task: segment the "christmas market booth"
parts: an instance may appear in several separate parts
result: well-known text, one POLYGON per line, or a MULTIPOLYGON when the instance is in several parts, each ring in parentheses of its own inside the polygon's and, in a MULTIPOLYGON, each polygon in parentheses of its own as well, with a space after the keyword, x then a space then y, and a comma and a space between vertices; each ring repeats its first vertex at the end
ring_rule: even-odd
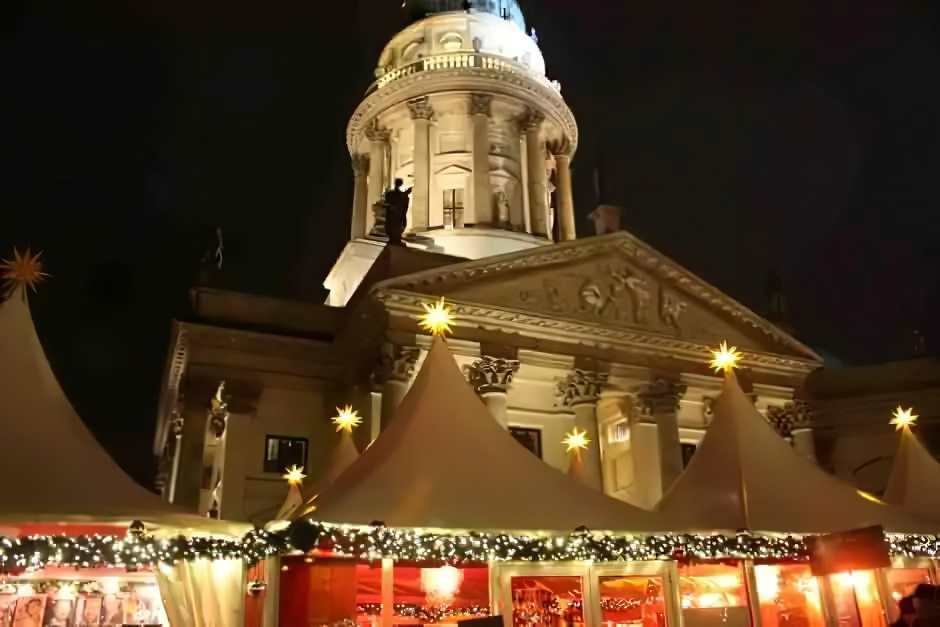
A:
POLYGON ((242 537, 248 528, 186 514, 139 486, 106 454, 74 410, 55 377, 38 339, 26 295, 44 276, 38 256, 28 252, 3 263, 0 270, 9 287, 0 306, 0 360, 5 366, 0 382, 0 418, 4 445, 0 463, 3 485, 0 501, 0 627, 134 625, 241 627, 243 622, 244 578, 242 537))
MULTIPOLYGON (((293 521, 271 525, 263 541, 279 553, 278 576, 268 579, 268 599, 281 626, 357 623, 362 625, 445 624, 488 617, 508 627, 543 625, 669 626, 752 625, 761 627, 886 626, 893 617, 894 599, 920 581, 934 581, 938 524, 919 518, 839 481, 796 453, 756 410, 736 382, 734 349, 716 350, 716 362, 727 372, 713 422, 691 464, 654 511, 639 509, 589 488, 579 478, 579 450, 585 435, 577 429, 566 438, 572 461, 568 474, 551 467, 519 445, 493 418, 465 380, 442 336, 436 335, 407 396, 379 437, 313 498, 294 510, 293 521), (884 550, 884 562, 819 574, 811 547, 825 534, 865 529, 884 550)), ((431 314, 421 322, 436 332, 441 327, 428 321, 431 314)), ((263 625, 277 624, 272 610, 263 625)))

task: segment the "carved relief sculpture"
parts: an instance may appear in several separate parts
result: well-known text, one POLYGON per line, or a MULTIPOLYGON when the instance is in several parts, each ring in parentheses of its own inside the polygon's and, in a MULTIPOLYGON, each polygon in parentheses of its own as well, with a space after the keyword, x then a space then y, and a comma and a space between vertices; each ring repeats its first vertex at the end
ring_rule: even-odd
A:
POLYGON ((484 356, 464 369, 469 382, 479 394, 499 392, 506 393, 511 384, 515 374, 519 370, 520 362, 515 360, 484 356))
POLYGON ((500 227, 507 228, 510 226, 510 203, 507 195, 504 190, 498 190, 495 195, 495 202, 497 210, 497 214, 498 224, 500 227))
POLYGON ((209 420, 210 429, 216 438, 221 438, 224 434, 229 415, 228 408, 228 404, 224 397, 225 389, 225 381, 221 381, 215 394, 210 402, 209 420))
POLYGON ((430 103, 429 97, 425 96, 408 101, 407 105, 412 119, 417 119, 428 120, 433 119, 434 111, 430 103))
POLYGON ((648 415, 652 415, 674 413, 678 411, 681 397, 687 392, 687 386, 671 379, 661 377, 656 379, 637 395, 642 411, 648 415))
POLYGON ((672 327, 678 329, 680 317, 687 307, 687 303, 682 301, 675 295, 667 291, 663 291, 661 297, 661 317, 663 322, 672 327))
POLYGON ((470 115, 484 115, 488 117, 491 115, 491 107, 493 99, 493 96, 486 94, 472 93, 470 103, 470 115))
POLYGON ((807 429, 812 427, 812 417, 808 403, 804 401, 795 401, 786 404, 782 407, 778 406, 771 406, 767 408, 766 417, 769 423, 771 424, 781 437, 790 438, 794 430, 807 429))
POLYGON ((582 404, 596 403, 604 386, 608 380, 608 374, 576 369, 557 384, 555 393, 556 399, 556 404, 566 407, 571 407, 582 404))
POLYGON ((379 367, 375 377, 381 382, 390 381, 407 382, 413 376, 420 351, 417 347, 409 347, 386 343, 383 347, 379 367))

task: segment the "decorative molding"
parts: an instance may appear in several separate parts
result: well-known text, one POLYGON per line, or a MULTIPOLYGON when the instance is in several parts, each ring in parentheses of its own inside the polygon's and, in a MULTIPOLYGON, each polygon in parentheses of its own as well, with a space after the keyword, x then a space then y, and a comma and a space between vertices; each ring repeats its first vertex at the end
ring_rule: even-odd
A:
POLYGON ((566 136, 565 138, 557 139, 547 142, 546 146, 549 153, 557 159, 561 158, 570 160, 572 156, 572 148, 571 143, 566 136))
POLYGON ((369 175, 370 163, 370 158, 368 154, 353 154, 351 158, 351 165, 355 177, 363 177, 369 175))
POLYGON ((537 131, 545 121, 546 117, 542 112, 536 109, 529 107, 523 115, 519 119, 520 126, 525 132, 533 131, 537 131))
POLYGON ((391 133, 389 129, 379 126, 379 122, 375 118, 368 126, 365 130, 365 134, 369 142, 386 144, 390 141, 391 133))
POLYGON ((347 146, 351 153, 356 151, 361 137, 370 120, 381 112, 410 99, 431 93, 459 90, 468 91, 489 91, 537 104, 556 122, 570 142, 572 154, 577 150, 579 134, 577 124, 572 112, 558 92, 551 85, 522 74, 507 73, 491 69, 461 68, 452 70, 416 73, 395 81, 384 88, 368 95, 354 112, 347 127, 347 146))
POLYGON ((608 382, 608 374, 576 369, 556 384, 556 403, 565 407, 572 407, 587 404, 596 404, 600 397, 603 387, 608 382))
POLYGON ((403 382, 408 382, 414 374, 417 362, 420 355, 420 348, 411 346, 401 346, 390 343, 384 343, 377 377, 380 382, 392 381, 403 382))
POLYGON ((687 385, 664 377, 659 377, 639 391, 637 395, 642 410, 645 414, 653 416, 665 414, 673 414, 678 411, 681 397, 687 392, 687 385))
POLYGON ((782 406, 768 406, 766 414, 767 420, 782 437, 787 438, 791 437, 794 431, 812 429, 813 421, 812 411, 806 401, 794 401, 782 406))
POLYGON ((490 393, 506 393, 520 367, 520 360, 515 360, 482 356, 480 359, 465 367, 464 370, 469 382, 479 394, 484 395, 490 393))
MULTIPOLYGON (((732 321, 754 329, 775 342, 800 354, 801 358, 783 359, 802 371, 814 370, 821 365, 822 359, 813 350, 690 272, 628 233, 621 231, 584 240, 576 240, 428 270, 381 282, 372 288, 374 292, 398 289, 413 291, 429 290, 434 293, 450 285, 460 284, 486 276, 495 278, 498 274, 543 267, 585 259, 606 253, 619 253, 671 288, 683 291, 701 301, 704 306, 726 316, 732 321)), ((619 337, 623 331, 604 327, 602 333, 607 337, 619 337)), ((520 313, 519 317, 530 317, 534 323, 540 318, 520 313)), ((550 326, 557 322, 536 322, 541 326, 550 326)), ((573 323, 559 320, 557 324, 568 325, 573 323)), ((771 362, 783 363, 774 357, 771 362)), ((753 359, 761 360, 757 355, 751 355, 753 359)), ((701 346, 693 343, 685 343, 690 346, 701 346)))
POLYGON ((427 96, 424 96, 408 101, 407 105, 410 115, 413 120, 429 120, 433 118, 434 114, 434 110, 430 103, 430 98, 427 96))
POLYGON ((489 117, 491 116, 493 96, 489 94, 477 93, 472 93, 470 96, 470 115, 483 115, 489 117))

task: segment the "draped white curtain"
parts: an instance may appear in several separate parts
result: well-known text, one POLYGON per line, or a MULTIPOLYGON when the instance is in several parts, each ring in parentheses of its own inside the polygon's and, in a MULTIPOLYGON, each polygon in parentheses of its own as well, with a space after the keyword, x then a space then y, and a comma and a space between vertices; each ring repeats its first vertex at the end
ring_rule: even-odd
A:
POLYGON ((158 569, 157 578, 163 602, 171 627, 244 627, 244 570, 242 560, 199 560, 190 562, 181 562, 174 566, 162 566, 158 569))

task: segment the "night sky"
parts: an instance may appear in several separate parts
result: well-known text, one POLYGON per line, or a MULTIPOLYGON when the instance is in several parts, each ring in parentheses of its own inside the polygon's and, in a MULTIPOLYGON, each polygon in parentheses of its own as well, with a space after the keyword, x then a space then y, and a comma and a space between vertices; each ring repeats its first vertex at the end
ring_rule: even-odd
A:
MULTIPOLYGON (((172 317, 183 317, 207 229, 223 227, 227 254, 220 287, 322 302, 322 280, 346 239, 353 183, 344 138, 345 124, 368 85, 382 45, 403 25, 398 0, 96 2, 17 0, 4 29, 0 207, 0 252, 6 257, 14 244, 43 249, 52 278, 31 302, 41 338, 70 398, 105 446, 139 480, 149 484, 154 470, 149 456, 157 397, 172 317)), ((591 232, 585 217, 596 203, 592 171, 602 169, 603 201, 625 206, 624 227, 758 312, 765 312, 765 279, 772 269, 782 276, 798 337, 847 363, 910 357, 915 327, 940 345, 938 277, 940 246, 940 13, 935 3, 880 0, 655 3, 608 0, 530 0, 523 5, 539 36, 551 77, 559 80, 581 126, 582 142, 574 166, 580 233, 591 232)))

